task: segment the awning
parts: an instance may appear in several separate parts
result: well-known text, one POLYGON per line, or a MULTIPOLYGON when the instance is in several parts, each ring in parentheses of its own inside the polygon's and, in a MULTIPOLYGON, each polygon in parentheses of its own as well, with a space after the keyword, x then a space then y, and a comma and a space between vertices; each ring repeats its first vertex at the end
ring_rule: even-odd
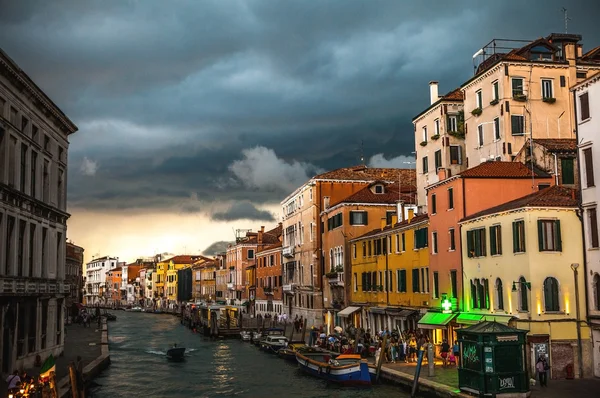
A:
POLYGON ((386 312, 386 311, 385 307, 370 307, 369 312, 370 312, 374 314, 385 314, 386 312))
POLYGON ((387 314, 394 317, 406 318, 416 313, 418 311, 407 309, 395 309, 387 308, 386 310, 386 314, 387 314))
POLYGON ((469 325, 474 325, 480 323, 483 319, 484 316, 481 314, 466 313, 462 313, 457 317, 456 321, 458 324, 469 325))
POLYGON ((512 316, 500 315, 491 314, 489 315, 485 315, 483 320, 488 321, 494 321, 501 324, 508 325, 509 321, 513 318, 512 316))
POLYGON ((343 310, 337 313, 338 316, 343 317, 347 317, 353 313, 360 310, 362 308, 360 307, 356 307, 350 306, 343 309, 343 310))
POLYGON ((456 314, 449 314, 437 312, 428 312, 418 321, 418 327, 422 329, 441 329, 445 328, 448 323, 458 315, 456 314))

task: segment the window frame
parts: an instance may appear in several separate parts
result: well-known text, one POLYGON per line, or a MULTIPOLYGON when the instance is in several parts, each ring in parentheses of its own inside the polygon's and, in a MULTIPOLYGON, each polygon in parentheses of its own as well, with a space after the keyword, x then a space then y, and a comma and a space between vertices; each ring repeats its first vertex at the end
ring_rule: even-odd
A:
POLYGON ((541 78, 541 95, 542 99, 545 99, 554 98, 553 81, 553 79, 547 78, 541 78), (548 93, 546 89, 545 84, 549 84, 549 93, 548 93), (551 95, 546 95, 549 94, 550 94, 551 95))
POLYGON ((496 142, 501 140, 500 129, 500 119, 501 118, 497 117, 493 119, 494 133, 494 141, 496 142))
POLYGON ((449 251, 455 251, 456 249, 455 230, 455 228, 449 228, 449 251))
POLYGON ((434 192, 434 194, 431 194, 431 201, 430 199, 431 207, 431 214, 433 215, 437 214, 437 196, 434 192))
POLYGON ((437 231, 432 231, 432 254, 438 254, 438 235, 437 231))
POLYGON ((581 169, 584 170, 586 184, 586 188, 595 187, 594 169, 593 156, 593 147, 582 148, 582 156, 584 163, 584 167, 581 169))
POLYGON ((587 214, 588 233, 589 247, 591 249, 596 249, 600 248, 600 233, 598 228, 597 207, 596 206, 585 209, 585 211, 587 214))
POLYGON ((579 107, 580 122, 584 122, 590 119, 591 117, 589 103, 589 92, 585 92, 578 96, 579 103, 579 107))
POLYGON ((477 126, 478 130, 478 148, 479 148, 483 147, 484 143, 484 131, 483 124, 480 124, 477 126))
POLYGON ((557 278, 550 276, 544 279, 542 291, 543 292, 544 312, 549 313, 554 313, 561 312, 560 291, 560 285, 557 278))
POLYGON ((492 82, 492 94, 493 100, 499 100, 499 82, 500 81, 496 80, 492 82))
POLYGON ((562 252, 561 224, 559 219, 537 219, 538 231, 539 252, 562 252), (549 238, 548 233, 552 233, 549 238))
POLYGON ((525 116, 521 114, 512 114, 510 115, 511 119, 511 135, 514 136, 521 136, 525 135, 525 116), (515 128, 514 130, 515 125, 513 122, 513 118, 519 118, 521 119, 520 128, 521 126, 521 131, 519 132, 515 132, 515 128))
POLYGON ((434 120, 434 135, 440 135, 441 131, 440 124, 440 119, 438 118, 434 120))
POLYGON ((451 145, 449 146, 450 156, 450 164, 452 165, 456 164, 457 165, 462 165, 462 149, 460 145, 451 145), (456 158, 455 156, 456 161, 454 161, 453 150, 454 148, 456 156, 456 158))
POLYGON ((523 219, 520 219, 513 221, 512 225, 513 237, 513 254, 526 253, 526 247, 527 243, 526 241, 525 224, 523 219))
POLYGON ((515 95, 525 95, 524 81, 524 77, 511 77, 511 90, 512 96, 514 99, 515 95), (514 83, 518 81, 520 81, 520 91, 519 88, 515 88, 515 84, 514 83))
POLYGON ((475 92, 476 96, 476 108, 483 109, 483 99, 482 90, 480 89, 475 92))
POLYGON ((422 159, 422 174, 426 174, 429 172, 428 167, 428 156, 424 156, 422 159))
POLYGON ((447 189, 448 197, 448 208, 447 210, 449 211, 454 209, 454 201, 453 188, 449 188, 447 189))
POLYGON ((500 224, 494 224, 489 227, 490 249, 490 256, 497 256, 502 255, 502 230, 500 224))

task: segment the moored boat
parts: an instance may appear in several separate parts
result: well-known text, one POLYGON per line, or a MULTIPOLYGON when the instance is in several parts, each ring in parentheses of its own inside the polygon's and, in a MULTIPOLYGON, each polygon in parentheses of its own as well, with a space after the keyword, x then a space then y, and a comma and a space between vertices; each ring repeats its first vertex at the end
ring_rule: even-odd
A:
POLYGON ((301 341, 289 341, 286 348, 281 348, 277 353, 280 358, 290 361, 296 362, 296 352, 299 350, 304 349, 308 347, 305 342, 301 341))
POLYGON ((252 341, 256 346, 261 347, 261 343, 269 336, 284 336, 284 329, 278 328, 270 328, 265 330, 260 333, 255 333, 252 338, 252 341))
POLYGON ((371 386, 371 377, 369 367, 367 361, 362 359, 360 355, 352 354, 342 354, 333 359, 329 353, 321 351, 303 350, 296 351, 296 359, 301 369, 305 372, 334 383, 350 386, 371 386))
POLYGON ((244 330, 240 332, 240 336, 242 341, 250 341, 252 338, 252 332, 244 330))
POLYGON ((134 312, 142 312, 142 308, 138 306, 134 307, 129 311, 134 312))
POLYGON ((272 336, 267 336, 267 338, 261 342, 260 348, 264 351, 276 354, 279 350, 286 347, 288 343, 288 339, 284 336, 274 335, 270 335, 272 336))

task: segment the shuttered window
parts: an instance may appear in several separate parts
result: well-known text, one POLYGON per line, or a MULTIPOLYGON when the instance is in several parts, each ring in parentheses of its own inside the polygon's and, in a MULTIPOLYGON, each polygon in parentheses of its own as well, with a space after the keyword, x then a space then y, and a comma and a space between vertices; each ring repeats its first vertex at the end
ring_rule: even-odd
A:
POLYGON ((587 148, 583 150, 583 151, 585 167, 586 187, 594 187, 595 185, 594 178, 593 165, 592 148, 587 148))
POLYGON ((419 269, 413 269, 412 272, 412 289, 413 293, 415 293, 420 292, 419 273, 419 269))
POLYGON ((405 293, 407 290, 406 270, 397 270, 397 276, 398 292, 405 293))
POLYGON ((558 281, 552 277, 547 277, 544 282, 544 295, 545 311, 549 312, 555 312, 560 311, 559 298, 559 292, 558 281))
POLYGON ((579 96, 580 113, 581 121, 582 121, 586 120, 590 118, 589 103, 589 97, 587 92, 579 96))
MULTIPOLYGON (((590 248, 599 248, 599 235, 597 217, 597 208, 591 208, 587 210, 589 222, 590 238, 590 248)), ((600 295, 600 291, 598 294, 600 295)))
POLYGON ((450 274, 451 286, 452 291, 451 292, 451 297, 453 298, 457 298, 458 289, 457 284, 457 271, 455 270, 451 270, 450 274))
POLYGON ((555 251, 559 252, 562 251, 561 233, 560 224, 560 220, 538 220, 538 235, 539 251, 555 251))
POLYGON ((490 249, 491 255, 502 255, 502 248, 501 225, 494 225, 489 228, 490 232, 490 249))
POLYGON ((434 298, 438 298, 439 296, 439 273, 437 272, 433 272, 433 281, 434 285, 433 290, 433 296, 434 298))
POLYGON ((561 161, 561 177, 563 185, 571 185, 575 183, 574 158, 562 158, 561 161))
POLYGON ((472 258, 475 257, 481 257, 486 256, 486 232, 485 228, 475 229, 476 230, 467 231, 467 245, 468 257, 472 258))
POLYGON ((436 194, 432 194, 431 197, 431 214, 436 214, 437 212, 437 198, 436 194))
POLYGON ((520 220, 512 223, 513 229, 513 253, 523 253, 526 251, 525 238, 525 234, 524 221, 520 220))
POLYGON ((415 249, 419 249, 428 247, 428 228, 422 228, 414 231, 414 247, 415 249))

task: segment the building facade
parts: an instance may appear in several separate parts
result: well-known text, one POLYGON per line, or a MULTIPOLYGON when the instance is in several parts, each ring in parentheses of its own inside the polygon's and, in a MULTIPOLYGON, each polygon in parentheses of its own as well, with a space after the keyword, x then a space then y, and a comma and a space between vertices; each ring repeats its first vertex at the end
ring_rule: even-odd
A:
POLYGON ((89 306, 94 306, 98 304, 102 305, 106 303, 107 299, 112 296, 112 292, 108 291, 106 277, 108 271, 117 267, 119 263, 119 258, 117 257, 104 256, 104 257, 95 258, 86 264, 86 271, 85 294, 84 293, 85 304, 89 306))
POLYGON ((165 283, 164 288, 165 293, 166 305, 175 305, 178 301, 177 297, 178 295, 178 271, 191 266, 200 256, 182 255, 178 255, 164 261, 166 265, 165 270, 165 283))
POLYGON ((531 374, 535 374, 535 364, 540 354, 548 355, 551 379, 567 378, 567 364, 574 364, 575 376, 592 376, 591 362, 592 348, 589 328, 586 323, 585 284, 581 234, 570 232, 582 230, 577 213, 578 203, 575 190, 560 186, 554 186, 471 215, 461 221, 465 311, 469 316, 468 322, 477 322, 482 319, 492 319, 528 331, 527 343, 530 356, 527 360, 531 374))
MULTIPOLYGON (((576 105, 574 116, 577 122, 577 135, 579 163, 579 178, 581 190, 581 208, 583 212, 583 233, 585 266, 584 270, 587 281, 586 285, 587 293, 588 321, 592 330, 592 338, 594 350, 593 357, 593 373, 595 377, 600 377, 600 247, 598 219, 598 208, 600 201, 600 185, 595 182, 600 176, 600 103, 600 75, 595 75, 575 87, 573 91, 574 101, 576 105)), ((596 51, 600 54, 600 48, 596 51)))
POLYGON ((83 248, 76 245, 68 241, 66 242, 65 271, 65 281, 69 286, 69 293, 66 299, 66 308, 70 309, 73 303, 83 303, 83 290, 84 284, 83 272, 84 250, 83 248))
POLYGON ((257 252, 256 273, 256 292, 255 315, 278 315, 284 313, 283 300, 282 254, 281 227, 277 231, 279 240, 276 244, 265 245, 257 252))
POLYGON ((66 222, 69 217, 66 207, 66 193, 69 136, 78 130, 74 124, 7 54, 0 50, 0 199, 0 287, 0 354, 1 372, 11 372, 16 369, 32 367, 38 354, 44 359, 50 354, 61 355, 64 345, 65 297, 69 295, 65 269, 66 222))
POLYGON ((117 308, 121 307, 124 303, 125 290, 122 289, 122 267, 116 267, 106 272, 106 278, 105 297, 107 297, 106 301, 102 303, 110 307, 117 308))

